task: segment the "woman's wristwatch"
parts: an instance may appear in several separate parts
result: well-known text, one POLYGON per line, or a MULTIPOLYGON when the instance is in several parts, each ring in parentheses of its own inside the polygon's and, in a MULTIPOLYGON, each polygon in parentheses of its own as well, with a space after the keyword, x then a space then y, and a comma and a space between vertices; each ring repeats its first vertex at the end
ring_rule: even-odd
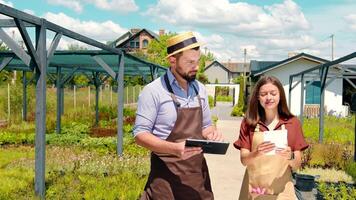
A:
POLYGON ((295 157, 294 152, 295 151, 291 151, 291 154, 289 160, 294 160, 295 157))

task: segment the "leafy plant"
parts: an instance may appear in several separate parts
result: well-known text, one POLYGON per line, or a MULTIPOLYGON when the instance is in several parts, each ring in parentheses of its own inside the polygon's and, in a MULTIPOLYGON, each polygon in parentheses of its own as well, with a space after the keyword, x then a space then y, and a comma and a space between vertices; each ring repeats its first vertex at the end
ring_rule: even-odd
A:
POLYGON ((344 183, 336 184, 320 183, 318 187, 318 189, 322 195, 325 200, 345 199, 355 199, 356 197, 356 188, 345 184, 344 183))
POLYGON ((351 161, 349 162, 348 162, 345 168, 345 172, 349 174, 353 179, 355 183, 356 181, 356 162, 351 161))

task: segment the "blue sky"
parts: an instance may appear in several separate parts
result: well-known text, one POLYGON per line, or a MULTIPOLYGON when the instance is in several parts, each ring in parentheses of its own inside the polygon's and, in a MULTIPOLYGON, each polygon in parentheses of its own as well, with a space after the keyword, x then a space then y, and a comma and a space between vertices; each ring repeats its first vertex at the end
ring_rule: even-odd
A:
MULTIPOLYGON (((4 3, 18 9, 48 20, 87 36, 91 37, 102 42, 115 39, 131 28, 146 28, 156 32, 160 29, 172 32, 194 31, 198 39, 206 43, 207 50, 213 53, 221 61, 243 61, 243 49, 247 48, 247 58, 258 60, 278 60, 286 58, 289 52, 304 52, 327 59, 331 59, 331 40, 330 35, 334 34, 335 44, 334 57, 337 58, 356 51, 356 0, 248 0, 244 1, 228 0, 33 0, 29 1, 19 0, 0 0, 0 3, 4 3)), ((60 48, 64 49, 74 41, 68 39, 61 40, 60 48)))

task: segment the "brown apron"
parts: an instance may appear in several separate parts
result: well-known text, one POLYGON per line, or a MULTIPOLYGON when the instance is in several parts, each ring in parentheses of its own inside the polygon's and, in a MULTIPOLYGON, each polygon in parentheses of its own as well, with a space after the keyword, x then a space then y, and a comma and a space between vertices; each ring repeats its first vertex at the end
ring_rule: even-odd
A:
MULTIPOLYGON (((141 200, 174 200, 209 200, 214 199, 212 191, 208 169, 203 153, 194 156, 186 160, 183 160, 178 157, 151 152, 151 169, 141 200)), ((177 119, 172 131, 166 140, 172 142, 180 142, 186 140, 187 138, 202 139, 202 111, 201 100, 195 87, 194 88, 199 101, 199 107, 187 108, 181 108, 168 81, 167 75, 164 76, 167 87, 170 92, 177 111, 177 119)))
MULTIPOLYGON (((278 155, 263 155, 256 158, 252 163, 247 166, 242 185, 239 199, 242 200, 251 199, 276 200, 294 200, 297 198, 295 194, 294 186, 292 182, 292 178, 291 169, 286 159, 278 155), (256 188, 258 187, 266 189, 266 194, 261 194, 251 193, 251 188, 256 188)), ((256 150, 258 145, 264 141, 263 136, 264 133, 260 131, 258 123, 253 136, 252 147, 252 151, 256 150)), ((282 125, 282 130, 284 130, 286 126, 282 125)))

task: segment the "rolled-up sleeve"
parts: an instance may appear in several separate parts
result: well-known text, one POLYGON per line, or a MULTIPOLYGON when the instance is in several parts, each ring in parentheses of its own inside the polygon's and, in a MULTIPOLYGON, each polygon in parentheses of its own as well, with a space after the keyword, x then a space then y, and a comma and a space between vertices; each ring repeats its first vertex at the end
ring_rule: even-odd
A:
POLYGON ((291 120, 291 126, 288 130, 289 134, 288 135, 288 143, 292 150, 295 151, 302 151, 308 148, 309 146, 305 140, 301 124, 297 117, 293 117, 291 120))
POLYGON ((243 148, 247 149, 251 151, 251 143, 250 130, 246 121, 246 119, 243 119, 240 126, 240 132, 238 140, 237 139, 234 143, 234 146, 235 148, 241 150, 239 149, 243 148))
POLYGON ((157 115, 158 105, 158 98, 155 98, 154 93, 154 89, 150 87, 145 87, 141 92, 139 96, 136 115, 135 125, 133 130, 133 134, 135 138, 138 134, 145 132, 149 132, 152 133, 153 128, 157 115))
POLYGON ((199 84, 200 86, 201 95, 204 100, 202 102, 203 118, 203 126, 202 128, 204 129, 211 125, 212 125, 211 114, 209 106, 209 102, 207 93, 204 87, 205 86, 201 87, 202 85, 199 84))

